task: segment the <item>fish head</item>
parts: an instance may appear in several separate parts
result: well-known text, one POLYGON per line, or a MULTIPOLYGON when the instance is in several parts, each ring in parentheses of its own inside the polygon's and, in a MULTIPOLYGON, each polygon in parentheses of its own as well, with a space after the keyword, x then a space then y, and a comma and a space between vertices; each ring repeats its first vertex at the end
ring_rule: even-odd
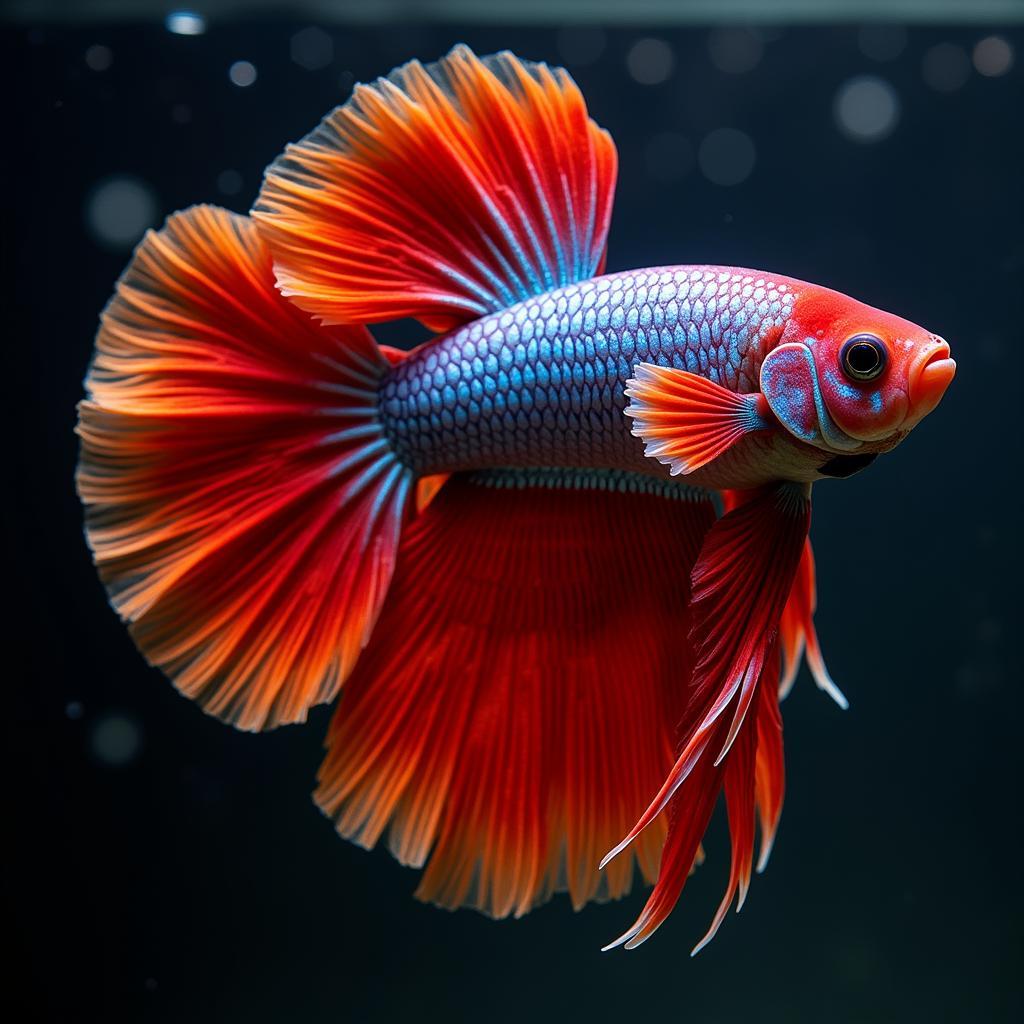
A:
POLYGON ((953 378, 956 367, 946 340, 911 322, 827 289, 804 286, 799 292, 791 314, 775 347, 765 356, 760 373, 761 389, 778 421, 797 438, 833 453, 885 451, 895 446, 925 416, 936 407, 953 378))

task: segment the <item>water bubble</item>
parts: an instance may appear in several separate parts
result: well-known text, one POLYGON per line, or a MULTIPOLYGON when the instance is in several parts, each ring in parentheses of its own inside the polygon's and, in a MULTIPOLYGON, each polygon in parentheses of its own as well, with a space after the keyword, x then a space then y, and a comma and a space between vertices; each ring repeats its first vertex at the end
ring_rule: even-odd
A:
POLYGON ((1012 67, 1014 60, 1014 52, 1010 43, 1004 38, 997 36, 989 36, 979 41, 975 46, 973 52, 973 63, 978 72, 987 77, 998 77, 1008 72, 1012 67))
POLYGON ((889 83, 878 77, 866 75, 851 78, 840 87, 834 102, 834 116, 841 131, 850 138, 859 142, 876 142, 888 136, 895 127, 899 116, 899 100, 895 91, 889 83))
POLYGON ((328 66, 332 62, 334 53, 334 44, 330 35, 325 31, 317 27, 310 27, 293 34, 290 43, 290 52, 292 61, 307 70, 318 70, 328 66))
POLYGON ((605 31, 597 27, 581 26, 561 29, 557 34, 556 43, 560 58, 567 64, 581 66, 592 64, 598 60, 604 51, 606 43, 605 31))
POLYGON ((165 26, 171 33, 190 36, 200 35, 204 33, 206 28, 205 18, 199 13, 186 10, 181 10, 169 13, 165 20, 165 26))
POLYGON ((858 33, 858 45, 863 55, 872 60, 880 62, 895 60, 903 51, 907 42, 907 31, 903 26, 874 24, 862 26, 858 33))
POLYGON ((216 183, 219 191, 225 195, 232 196, 239 193, 243 185, 243 179, 240 173, 233 169, 226 169, 218 175, 216 183))
POLYGON ((740 74, 748 72, 758 65, 763 55, 763 44, 760 35, 750 29, 738 28, 722 28, 711 32, 708 39, 709 54, 712 62, 720 71, 733 74, 740 74))
POLYGON ((103 763, 116 766, 120 766, 130 763, 139 753, 142 743, 141 730, 133 720, 121 714, 112 713, 100 718, 92 729, 91 744, 94 756, 103 763))
POLYGON ((98 72, 106 71, 111 66, 113 59, 113 54, 111 49, 105 45, 95 44, 87 48, 84 55, 84 59, 87 66, 92 70, 98 72))
POLYGON ((228 73, 231 83, 241 88, 248 87, 255 83, 257 76, 257 71, 255 66, 251 62, 244 60, 234 62, 230 67, 228 73))
POLYGON ((627 67, 630 74, 638 83, 646 85, 658 84, 669 78, 672 73, 674 65, 674 55, 669 45, 660 39, 646 38, 637 41, 630 49, 627 55, 627 67))
POLYGON ((665 182, 677 181, 686 175, 693 167, 695 158, 693 144, 681 134, 673 132, 666 132, 654 136, 645 147, 645 162, 648 175, 655 180, 665 182))
POLYGON ((702 140, 698 152, 698 161, 702 172, 708 180, 717 185, 732 186, 742 183, 750 176, 756 161, 756 150, 752 139, 741 131, 730 128, 720 128, 711 132, 702 140))
POLYGON ((117 250, 131 249, 147 228, 156 222, 158 215, 158 203, 154 192, 150 186, 135 177, 117 176, 96 184, 86 201, 85 216, 87 225, 95 240, 105 247, 117 250))
POLYGON ((961 88, 969 80, 971 65, 965 49, 955 44, 949 43, 940 43, 930 48, 925 54, 922 61, 922 74, 927 84, 938 92, 951 93, 961 88))

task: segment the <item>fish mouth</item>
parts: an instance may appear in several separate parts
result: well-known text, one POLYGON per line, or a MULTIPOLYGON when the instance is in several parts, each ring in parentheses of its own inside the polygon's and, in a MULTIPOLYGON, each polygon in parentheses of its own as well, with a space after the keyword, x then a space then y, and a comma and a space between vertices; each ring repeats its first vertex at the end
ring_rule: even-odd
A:
POLYGON ((950 347, 944 339, 935 338, 933 344, 925 348, 915 359, 910 368, 909 377, 909 408, 908 419, 916 423, 935 408, 953 379, 956 369, 956 363, 950 356, 950 347))

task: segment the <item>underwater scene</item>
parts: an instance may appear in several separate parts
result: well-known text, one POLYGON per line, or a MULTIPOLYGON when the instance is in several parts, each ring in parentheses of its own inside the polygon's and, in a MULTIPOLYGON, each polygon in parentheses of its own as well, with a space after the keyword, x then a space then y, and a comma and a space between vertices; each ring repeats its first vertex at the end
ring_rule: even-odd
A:
POLYGON ((1016 870, 1021 838, 1021 674, 1012 636, 1020 621, 1021 397, 1013 355, 1024 339, 1024 8, 1013 2, 513 2, 128 4, 11 1, 0 14, 9 125, 6 305, 15 413, 6 535, 14 605, 8 914, 13 940, 12 1020, 164 1022, 612 1021, 644 1016, 684 1024, 1018 1021, 1024 1011, 1024 919, 1016 870))

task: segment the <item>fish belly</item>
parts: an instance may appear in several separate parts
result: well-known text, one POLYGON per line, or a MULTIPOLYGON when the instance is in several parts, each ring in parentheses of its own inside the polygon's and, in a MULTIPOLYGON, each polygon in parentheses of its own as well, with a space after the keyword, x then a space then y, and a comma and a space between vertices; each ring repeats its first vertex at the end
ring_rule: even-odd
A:
POLYGON ((645 362, 689 370, 739 392, 755 391, 764 342, 780 331, 794 303, 793 288, 752 271, 710 267, 674 267, 618 273, 557 289, 473 322, 428 343, 392 369, 381 389, 381 413, 394 451, 404 463, 419 474, 499 467, 602 467, 666 475, 669 470, 643 455, 643 444, 631 434, 624 389, 637 364, 645 362))

